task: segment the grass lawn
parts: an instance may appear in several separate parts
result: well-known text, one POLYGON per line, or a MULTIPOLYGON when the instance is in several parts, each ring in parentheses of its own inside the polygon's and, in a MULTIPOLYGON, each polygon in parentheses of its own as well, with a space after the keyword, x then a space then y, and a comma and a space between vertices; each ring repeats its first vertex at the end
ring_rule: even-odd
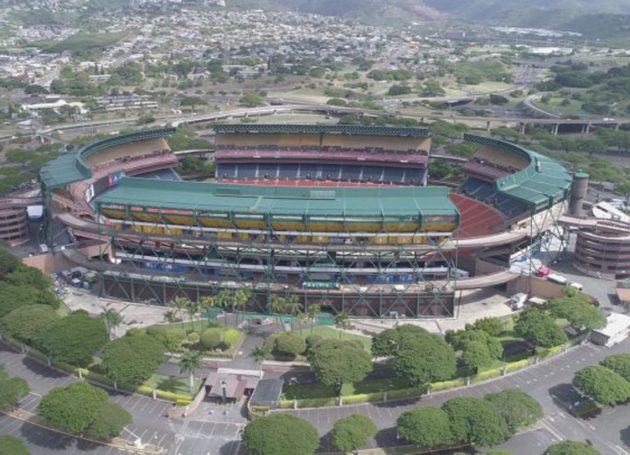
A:
MULTIPOLYGON (((182 378, 174 376, 166 376, 155 373, 144 383, 149 387, 183 395, 191 395, 187 378, 182 378)), ((194 387, 194 393, 201 387, 201 382, 195 378, 194 387)))
MULTIPOLYGON (((341 340, 358 340, 362 342, 366 351, 371 353, 371 347, 372 341, 371 337, 359 335, 343 331, 339 331, 335 329, 328 327, 314 327, 313 334, 320 336, 323 338, 334 338, 339 339, 341 335, 341 340)), ((306 328, 302 331, 302 335, 305 337, 311 334, 310 328, 306 328)))
MULTIPOLYGON (((383 378, 367 379, 358 383, 352 384, 344 384, 342 391, 342 396, 347 396, 356 394, 380 392, 384 390, 389 390, 400 389, 410 387, 409 382, 397 377, 391 377, 389 378, 383 378)), ((334 397, 334 389, 317 382, 312 383, 307 383, 290 385, 286 385, 283 392, 286 399, 301 399, 324 398, 334 397)))

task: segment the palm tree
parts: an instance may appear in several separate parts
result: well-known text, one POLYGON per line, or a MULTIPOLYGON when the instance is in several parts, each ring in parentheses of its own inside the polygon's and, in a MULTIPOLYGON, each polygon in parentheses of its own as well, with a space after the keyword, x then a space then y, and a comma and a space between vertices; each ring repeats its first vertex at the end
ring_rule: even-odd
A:
POLYGON ((187 307, 189 300, 188 298, 181 296, 176 296, 171 302, 172 305, 176 308, 181 320, 182 320, 182 328, 183 326, 183 319, 184 319, 182 315, 183 310, 187 307))
POLYGON ((300 311, 299 311, 296 316, 299 323, 299 332, 301 336, 303 329, 303 323, 307 321, 308 321, 309 318, 307 313, 300 311))
POLYGON ((285 310, 286 306, 286 300, 283 296, 275 294, 270 294, 267 304, 267 309, 269 313, 276 314, 278 324, 280 324, 280 314, 285 310))
POLYGON ((123 317, 116 310, 112 309, 107 309, 102 312, 110 340, 114 334, 115 330, 123 321, 123 317))
POLYGON ((266 359, 267 355, 267 351, 264 347, 260 346, 253 348, 252 350, 250 354, 250 355, 255 361, 257 363, 260 365, 260 371, 262 374, 262 364, 265 359, 266 359))
POLYGON ((216 300, 214 296, 202 296, 199 300, 199 304, 201 309, 206 315, 207 317, 207 312, 212 308, 214 308, 217 304, 216 300))
POLYGON ((337 313, 334 317, 335 326, 340 330, 339 335, 340 340, 341 338, 342 332, 349 327, 348 317, 347 313, 343 312, 339 312, 341 313, 337 313))
POLYGON ((186 307, 186 311, 192 324, 192 329, 194 330, 195 329, 194 318, 196 314, 200 311, 200 305, 198 302, 189 300, 187 303, 186 307))
POLYGON ((321 306, 318 304, 314 304, 307 308, 307 315, 311 323, 311 334, 313 333, 314 329, 315 321, 321 310, 321 306))
MULTIPOLYGON (((222 289, 219 293, 215 295, 216 305, 221 307, 225 309, 230 308, 234 299, 234 291, 227 289, 222 289)), ((225 317, 224 320, 226 327, 227 325, 227 317, 225 317)))
POLYGON ((232 304, 232 310, 236 315, 236 325, 238 325, 238 309, 245 309, 247 304, 251 297, 252 293, 250 289, 243 288, 245 289, 240 289, 235 292, 233 297, 232 304))
POLYGON ((194 387, 194 374, 196 370, 200 367, 201 361, 201 353, 198 351, 189 351, 185 354, 184 354, 180 360, 180 373, 189 372, 189 389, 192 394, 194 387))
POLYGON ((173 310, 167 310, 164 314, 164 318, 167 322, 172 323, 173 323, 177 321, 177 316, 175 311, 173 310))

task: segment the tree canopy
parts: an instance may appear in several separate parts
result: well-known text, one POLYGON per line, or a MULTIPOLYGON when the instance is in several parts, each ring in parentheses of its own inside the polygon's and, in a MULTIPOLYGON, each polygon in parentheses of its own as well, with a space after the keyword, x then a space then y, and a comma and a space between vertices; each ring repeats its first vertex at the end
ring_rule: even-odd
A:
POLYGON ((102 366, 107 376, 119 384, 136 387, 148 380, 162 362, 165 348, 162 343, 154 337, 144 334, 139 334, 135 336, 126 336, 108 343, 103 350, 102 360, 102 366))
POLYGON ((415 384, 426 384, 436 380, 443 380, 448 379, 454 375, 456 370, 456 363, 455 352, 441 337, 430 333, 424 329, 413 325, 402 325, 394 329, 386 330, 373 337, 372 351, 374 356, 380 356, 391 357, 393 365, 398 374, 415 384))
POLYGON ((54 388, 42 398, 38 408, 39 415, 48 423, 53 426, 62 430, 75 433, 79 433, 86 430, 102 407, 108 400, 108 395, 104 390, 97 388, 85 382, 78 382, 65 387, 54 388))
POLYGON ((474 329, 469 327, 465 330, 461 330, 453 332, 447 332, 446 337, 446 341, 453 346, 454 349, 463 351, 461 357, 470 373, 474 374, 481 368, 490 366, 493 361, 501 357, 503 352, 503 348, 499 340, 491 336, 486 331, 474 329))
POLYGON ((87 312, 80 310, 74 312, 50 325, 41 338, 41 344, 46 353, 57 361, 64 362, 76 366, 85 367, 92 363, 92 355, 103 347, 109 338, 103 318, 91 318, 87 312))
POLYGON ((30 455, 30 452, 25 444, 19 439, 12 436, 6 435, 0 435, 0 455, 30 455))
POLYGON ((449 417, 442 409, 431 406, 427 406, 411 410, 404 413, 397 419, 398 434, 407 441, 423 448, 428 449, 443 445, 448 445, 454 442, 453 435, 450 428, 449 417))
POLYGON ((559 326, 555 322, 553 318, 544 312, 537 309, 531 309, 523 312, 519 317, 514 328, 516 333, 520 336, 538 346, 545 347, 551 347, 561 345, 567 341, 567 336, 559 326))
POLYGON ((592 447, 585 443, 574 441, 564 441, 551 445, 544 453, 544 455, 600 455, 600 452, 592 447))
POLYGON ((0 320, 0 328, 9 335, 29 345, 33 345, 38 346, 40 338, 50 325, 54 324, 59 318, 55 309, 50 306, 46 305, 35 304, 16 308, 0 320))
POLYGON ((296 356, 303 353, 306 349, 306 346, 304 338, 295 333, 290 332, 282 333, 275 339, 274 350, 279 353, 291 356, 296 356))
POLYGON ((580 370, 574 375, 573 383, 576 388, 599 404, 612 406, 624 402, 630 398, 630 383, 618 374, 611 370, 602 366, 596 365, 591 365, 580 370))
POLYGON ((23 397, 28 394, 29 390, 28 384, 24 379, 16 377, 9 377, 4 370, 4 366, 0 364, 0 407, 12 407, 16 406, 19 400, 23 397))
POLYGON ((317 377, 323 384, 334 388, 339 396, 344 383, 353 383, 363 380, 373 367, 371 359, 368 353, 362 348, 351 342, 334 339, 324 339, 313 347, 309 355, 309 360, 311 368, 317 377))
POLYGON ((590 330, 602 328, 606 326, 606 319, 603 313, 597 307, 590 303, 588 296, 578 293, 573 296, 566 296, 550 300, 548 307, 551 313, 554 317, 567 319, 571 325, 577 328, 582 328, 590 330))
POLYGON ((498 411, 490 402, 478 398, 470 397, 459 397, 448 400, 444 403, 442 408, 449 417, 450 427, 455 441, 468 443, 478 446, 492 446, 502 442, 509 436, 509 431, 506 424, 503 420, 498 411))
POLYGON ((258 418, 247 425, 243 432, 243 442, 246 448, 255 455, 306 455, 313 454, 319 445, 319 436, 316 430, 309 422, 289 414, 280 413, 258 418))
POLYGON ((623 353, 606 357, 601 363, 601 365, 613 371, 622 377, 627 381, 630 382, 630 353, 623 353))
POLYGON ((107 440, 119 435, 122 431, 124 427, 132 422, 132 416, 123 408, 115 403, 107 402, 101 406, 99 411, 95 414, 91 423, 86 432, 92 437, 103 440, 107 440))
POLYGON ((513 434, 532 425, 543 417, 543 410, 539 402, 526 393, 518 389, 508 389, 495 393, 488 394, 483 398, 488 401, 496 408, 500 415, 506 423, 509 431, 513 434))
POLYGON ((359 414, 353 414, 348 417, 337 420, 334 425, 331 434, 331 439, 334 447, 343 452, 348 452, 356 450, 360 447, 366 445, 376 433, 378 429, 374 422, 369 417, 359 414))

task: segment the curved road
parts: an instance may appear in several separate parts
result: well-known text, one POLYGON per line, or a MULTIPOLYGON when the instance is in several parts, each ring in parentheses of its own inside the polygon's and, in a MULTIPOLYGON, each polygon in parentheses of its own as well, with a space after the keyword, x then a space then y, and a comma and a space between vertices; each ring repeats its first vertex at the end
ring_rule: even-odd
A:
POLYGON ((337 419, 358 413, 370 416, 380 429, 370 447, 395 445, 402 443, 396 439, 395 423, 399 415, 418 406, 431 405, 440 406, 444 401, 457 396, 480 396, 508 388, 519 388, 536 398, 543 407, 545 415, 539 428, 514 437, 503 446, 515 455, 540 455, 548 445, 561 439, 588 440, 604 455, 624 455, 630 453, 630 409, 627 405, 605 410, 595 419, 586 421, 569 416, 565 405, 572 402, 578 397, 570 385, 575 372, 588 365, 596 363, 608 355, 630 351, 630 338, 610 349, 588 344, 578 346, 559 356, 501 378, 465 388, 437 393, 412 401, 393 403, 355 405, 339 408, 324 408, 289 411, 312 422, 321 434, 325 450, 332 450, 327 435, 337 419))

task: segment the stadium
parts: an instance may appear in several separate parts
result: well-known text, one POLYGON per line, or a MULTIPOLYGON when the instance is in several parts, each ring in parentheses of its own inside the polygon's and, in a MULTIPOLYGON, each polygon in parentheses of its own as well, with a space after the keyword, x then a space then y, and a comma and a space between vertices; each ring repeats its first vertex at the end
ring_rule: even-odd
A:
POLYGON ((66 262, 99 272, 98 294, 139 302, 166 304, 180 294, 192 300, 226 289, 250 288, 249 310, 263 312, 272 295, 297 296, 304 308, 317 303, 325 311, 368 317, 455 317, 459 291, 492 287, 510 291, 526 285, 523 270, 514 272, 513 262, 545 249, 552 237, 566 242, 568 213, 579 216, 587 187, 560 163, 513 143, 467 134, 464 139, 478 147, 463 167, 465 177, 457 187, 429 184, 431 135, 429 129, 336 125, 259 125, 246 123, 215 126, 214 158, 216 165, 215 180, 209 182, 183 181, 175 170, 178 160, 165 141, 176 129, 166 128, 115 136, 62 155, 44 168, 40 174, 50 226, 60 221, 77 241, 60 252, 66 262))

